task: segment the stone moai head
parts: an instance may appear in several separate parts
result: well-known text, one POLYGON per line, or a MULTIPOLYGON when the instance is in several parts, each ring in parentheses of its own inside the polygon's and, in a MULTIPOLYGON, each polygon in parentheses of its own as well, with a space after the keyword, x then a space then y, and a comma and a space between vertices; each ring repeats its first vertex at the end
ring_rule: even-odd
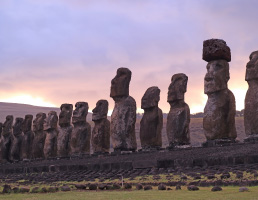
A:
POLYGON ((32 125, 33 115, 27 114, 29 115, 25 115, 25 120, 24 118, 22 129, 24 133, 31 131, 32 125))
POLYGON ((44 123, 44 130, 46 131, 52 129, 56 129, 57 127, 58 117, 56 112, 54 111, 50 111, 48 114, 47 118, 45 118, 44 123))
POLYGON ((60 114, 59 115, 59 125, 62 127, 68 126, 70 125, 73 108, 73 105, 71 104, 62 104, 60 108, 61 110, 60 114))
POLYGON ((188 78, 185 74, 181 73, 177 73, 179 74, 174 74, 171 79, 171 83, 168 89, 168 93, 167 102, 172 102, 180 100, 184 100, 184 95, 187 90, 187 86, 188 78))
POLYGON ((13 132, 14 136, 17 136, 21 134, 22 132, 23 120, 24 122, 23 118, 17 117, 15 120, 15 122, 13 126, 13 132))
POLYGON ((7 117, 6 115, 6 120, 3 125, 3 135, 7 135, 11 134, 12 130, 13 120, 13 116, 12 115, 8 115, 7 117))
POLYGON ((42 131, 44 129, 43 125, 46 118, 46 114, 41 112, 37 114, 35 119, 33 121, 33 130, 34 132, 38 131, 42 131))
POLYGON ((96 107, 92 110, 93 114, 92 117, 92 121, 96 121, 98 120, 105 119, 107 118, 108 108, 108 101, 106 100, 100 100, 96 103, 96 107))
POLYGON ((75 110, 73 111, 72 122, 73 124, 82 122, 86 122, 86 119, 88 112, 89 107, 87 102, 77 102, 75 105, 75 110))
POLYGON ((111 88, 110 97, 114 98, 113 99, 117 97, 129 96, 129 86, 131 78, 131 71, 127 68, 119 68, 118 67, 116 76, 112 79, 111 84, 111 88))
POLYGON ((146 109, 154 107, 157 107, 160 99, 160 89, 158 87, 154 86, 149 88, 148 88, 144 94, 141 100, 141 107, 142 109, 146 109))
POLYGON ((258 80, 258 51, 255 51, 251 53, 249 57, 250 61, 247 63, 246 68, 246 74, 245 79, 246 81, 250 81, 256 79, 258 80))

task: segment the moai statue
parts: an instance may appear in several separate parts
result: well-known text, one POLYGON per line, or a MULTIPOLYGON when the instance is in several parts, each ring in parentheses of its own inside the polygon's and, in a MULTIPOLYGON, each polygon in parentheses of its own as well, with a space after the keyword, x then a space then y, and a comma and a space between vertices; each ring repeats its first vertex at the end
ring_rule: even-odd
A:
POLYGON ((9 157, 10 155, 12 140, 12 131, 13 121, 13 117, 12 115, 8 115, 7 117, 6 115, 6 120, 3 125, 2 135, 1 150, 1 161, 3 162, 10 161, 9 157))
POLYGON ((111 88, 110 97, 112 97, 115 102, 115 106, 111 116, 111 137, 114 151, 136 151, 137 147, 135 132, 136 114, 136 103, 134 99, 129 95, 129 86, 131 78, 131 71, 126 68, 119 68, 116 75, 111 82, 111 88))
POLYGON ((185 74, 181 73, 177 73, 179 74, 174 74, 171 79, 171 83, 168 89, 168 94, 167 101, 170 105, 170 110, 167 117, 167 125, 166 127, 168 140, 169 142, 169 148, 180 147, 184 145, 189 145, 190 143, 190 132, 189 128, 190 120, 190 111, 189 107, 187 103, 185 103, 184 98, 185 93, 187 90, 187 86, 188 78, 185 74))
POLYGON ((96 105, 97 106, 93 109, 92 122, 93 120, 95 125, 92 132, 92 137, 91 141, 92 145, 93 153, 109 153, 110 145, 110 123, 108 119, 107 120, 108 106, 108 101, 106 100, 99 100, 96 105))
POLYGON ((3 137, 2 133, 3 129, 3 125, 4 124, 0 123, 0 163, 3 162, 2 150, 3 148, 3 137))
POLYGON ((60 127, 58 132, 57 143, 57 157, 67 157, 69 154, 70 143, 70 139, 73 127, 71 125, 71 118, 73 109, 73 105, 71 104, 62 104, 60 108, 61 110, 60 114, 59 115, 59 125, 60 127))
POLYGON ((33 154, 33 158, 44 158, 44 147, 46 135, 46 133, 44 130, 44 129, 43 125, 46 118, 46 114, 41 112, 37 114, 35 119, 33 121, 33 128, 34 136, 32 152, 33 154))
POLYGON ((31 159, 32 155, 32 150, 33 144, 34 134, 32 130, 32 125, 33 115, 27 114, 29 115, 25 115, 25 119, 24 119, 22 128, 24 136, 23 135, 22 148, 22 159, 31 159))
POLYGON ((58 131, 57 127, 58 117, 56 112, 54 111, 50 111, 48 114, 47 118, 44 121, 44 130, 46 133, 46 137, 44 147, 44 155, 45 159, 50 158, 56 157, 57 147, 57 139, 58 131))
POLYGON ((90 146, 91 132, 91 128, 90 123, 86 122, 86 118, 88 113, 88 103, 86 102, 77 102, 75 105, 75 110, 73 111, 72 122, 74 126, 73 130, 72 131, 70 143, 70 155, 72 156, 76 156, 86 154, 90 154, 90 146))
POLYGON ((206 67, 207 68, 207 72, 204 79, 204 93, 208 95, 208 100, 204 110, 203 127, 207 142, 202 145, 206 146, 221 145, 234 142, 237 135, 235 125, 235 112, 236 114, 235 99, 233 94, 228 88, 227 83, 230 78, 229 69, 229 63, 227 63, 231 61, 231 56, 230 49, 227 45, 225 41, 218 39, 212 39, 204 41, 203 46, 203 60, 207 61, 208 63, 206 67))
POLYGON ((15 119, 15 122, 13 126, 12 143, 11 145, 10 158, 11 161, 17 161, 21 160, 21 152, 22 148, 23 134, 22 130, 23 122, 23 118, 18 117, 18 118, 15 119))
POLYGON ((247 64, 246 67, 246 74, 245 79, 248 83, 249 87, 246 94, 245 101, 244 119, 245 131, 247 137, 245 140, 246 142, 251 141, 258 141, 258 89, 258 51, 255 51, 251 53, 250 58, 249 56, 250 60, 247 64))
POLYGON ((162 138, 161 136, 163 124, 163 115, 162 111, 158 106, 158 105, 160 98, 160 90, 159 88, 154 86, 147 89, 144 95, 141 100, 141 108, 144 109, 144 113, 142 118, 140 122, 140 137, 142 149, 158 149, 162 147, 162 138))

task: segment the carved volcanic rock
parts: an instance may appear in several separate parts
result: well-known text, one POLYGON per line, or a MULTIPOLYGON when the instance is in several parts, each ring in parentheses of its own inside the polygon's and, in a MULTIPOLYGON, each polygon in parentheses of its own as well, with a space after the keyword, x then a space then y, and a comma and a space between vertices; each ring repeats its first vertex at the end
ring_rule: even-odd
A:
POLYGON ((244 122, 245 126, 245 132, 247 136, 258 136, 258 122, 257 124, 258 118, 258 51, 256 51, 251 53, 250 57, 250 61, 247 63, 246 68, 246 78, 245 78, 248 83, 249 87, 245 98, 244 122))
POLYGON ((205 107, 204 112, 203 125, 204 133, 207 139, 207 140, 222 139, 234 139, 237 137, 235 125, 235 112, 236 114, 235 99, 233 94, 229 89, 225 89, 218 92, 212 93, 208 95, 208 100, 205 107))
POLYGON ((32 152, 33 152, 33 158, 44 158, 44 147, 46 135, 46 133, 44 130, 43 125, 46 118, 46 114, 44 113, 38 113, 33 121, 33 128, 34 136, 32 152))
POLYGON ((10 161, 9 157, 11 148, 12 138, 12 133, 13 117, 12 115, 8 115, 7 117, 6 115, 6 120, 3 125, 2 139, 1 144, 1 155, 0 153, 1 158, 0 160, 4 162, 6 161, 10 161))
POLYGON ((32 126, 33 115, 26 115, 24 120, 22 128, 24 136, 23 138, 22 145, 22 158, 25 159, 30 159, 32 156, 32 151, 34 135, 33 131, 31 130, 32 126))
POLYGON ((231 60, 231 54, 230 49, 227 45, 225 41, 220 39, 208 39, 210 40, 205 40, 203 43, 203 54, 202 56, 203 60, 207 61, 208 62, 215 60, 222 59, 227 60, 225 61, 230 62, 231 60))
POLYGON ((74 126, 73 130, 72 131, 70 143, 70 155, 90 154, 90 146, 91 132, 91 128, 90 124, 86 122, 86 117, 88 113, 88 103, 86 102, 77 102, 75 106, 75 109, 73 113, 72 122, 74 126))
POLYGON ((95 125, 92 132, 92 137, 91 141, 92 145, 93 153, 102 153, 109 152, 110 146, 110 123, 108 119, 107 121, 108 105, 108 101, 106 100, 99 100, 96 105, 96 106, 93 110, 92 120, 93 120, 95 125))
POLYGON ((46 137, 44 147, 44 153, 45 159, 52 157, 56 157, 57 145, 57 138, 58 132, 57 127, 58 117, 56 112, 55 111, 51 111, 48 113, 48 117, 45 119, 44 124, 44 131, 46 131, 46 137))
POLYGON ((140 123, 140 133, 141 145, 143 149, 150 148, 154 148, 161 147, 162 145, 161 133, 163 125, 163 117, 162 110, 158 108, 158 103, 160 99, 160 89, 157 87, 149 87, 142 98, 141 104, 141 108, 144 109, 144 113, 140 123))
POLYGON ((13 127, 12 143, 11 148, 10 156, 10 160, 14 161, 15 160, 21 160, 21 150, 23 138, 22 128, 23 124, 23 118, 16 118, 15 121, 15 123, 13 127))
POLYGON ((65 157, 69 155, 70 143, 70 139, 73 127, 71 125, 71 118, 73 109, 73 105, 71 104, 62 104, 60 108, 61 110, 60 114, 59 115, 59 124, 60 126, 57 139, 57 156, 60 157, 65 157))

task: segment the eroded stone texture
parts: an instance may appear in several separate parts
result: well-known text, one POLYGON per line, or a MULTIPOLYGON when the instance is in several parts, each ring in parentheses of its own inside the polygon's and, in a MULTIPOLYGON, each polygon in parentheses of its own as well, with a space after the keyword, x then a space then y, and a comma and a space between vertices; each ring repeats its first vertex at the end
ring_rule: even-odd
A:
POLYGON ((71 118, 73 109, 73 105, 71 104, 62 104, 60 108, 61 110, 60 114, 59 115, 59 126, 60 126, 57 139, 57 156, 60 157, 65 157, 69 155, 70 143, 70 139, 73 127, 71 125, 71 118))
POLYGON ((160 89, 157 87, 151 87, 146 90, 146 91, 144 95, 141 100, 141 108, 144 109, 144 113, 140 123, 140 133, 141 145, 143 149, 154 148, 158 148, 162 147, 161 130, 162 132, 163 122, 163 115, 162 110, 158 107, 158 103, 160 99, 160 89))
POLYGON ((129 85, 131 78, 131 71, 126 68, 119 68, 115 77, 111 82, 111 88, 110 97, 112 97, 115 102, 115 106, 111 116, 111 137, 114 151, 135 151, 137 147, 135 133, 136 111, 136 103, 134 99, 129 95, 129 85))
POLYGON ((12 161, 16 161, 21 160, 21 150, 23 138, 22 125, 23 127, 23 118, 19 118, 19 117, 15 119, 15 123, 13 127, 12 141, 10 155, 10 160, 12 161))
POLYGON ((75 105, 75 110, 73 111, 72 122, 74 126, 73 130, 72 131, 70 143, 70 153, 72 156, 76 155, 85 154, 89 154, 90 152, 90 146, 91 132, 91 128, 90 123, 86 122, 86 118, 88 113, 88 103, 86 102, 77 102, 75 105))
POLYGON ((188 104, 185 103, 184 99, 184 95, 187 90, 187 86, 188 78, 185 74, 181 73, 172 76, 171 81, 171 83, 168 89, 168 94, 167 101, 169 102, 170 106, 170 110, 167 117, 167 135, 170 147, 178 146, 182 145, 186 145, 190 144, 190 132, 189 128, 190 120, 190 110, 188 104))
POLYGON ((236 132, 235 123, 235 112, 236 114, 235 99, 233 93, 227 88, 227 83, 230 77, 229 72, 229 65, 225 58, 222 56, 214 60, 210 61, 207 65, 207 72, 204 79, 204 93, 208 95, 208 100, 205 107, 204 112, 203 125, 204 133, 206 137, 207 141, 224 141, 222 140, 234 141, 237 136, 236 132))
POLYGON ((34 134, 32 130, 32 125, 33 115, 25 115, 25 120, 24 118, 22 129, 24 136, 23 135, 22 148, 22 158, 25 159, 31 159, 32 155, 32 150, 33 144, 34 134))
POLYGON ((57 145, 57 138, 58 132, 57 127, 58 117, 56 112, 54 111, 50 111, 48 114, 47 118, 44 121, 44 130, 46 133, 46 137, 44 147, 44 155, 45 159, 53 157, 56 157, 57 145))
POLYGON ((92 140, 91 138, 93 153, 103 153, 107 152, 108 154, 110 147, 110 123, 108 119, 107 120, 108 106, 108 101, 106 100, 99 100, 96 105, 96 106, 93 110, 92 121, 94 121, 94 125, 95 123, 92 133, 92 140))
POLYGON ((258 86, 258 51, 256 51, 251 53, 250 58, 249 56, 250 60, 247 64, 246 67, 246 75, 245 79, 248 83, 249 87, 246 94, 245 101, 244 119, 245 131, 246 135, 251 139, 253 137, 258 137, 258 86))
POLYGON ((210 40, 205 40, 203 43, 203 54, 202 56, 203 60, 207 61, 208 62, 215 60, 222 59, 227 60, 225 61, 230 62, 231 60, 231 54, 230 49, 227 45, 225 41, 220 39, 208 39, 210 40))
POLYGON ((1 150, 1 158, 0 160, 3 162, 10 161, 9 157, 10 155, 12 140, 12 131, 13 121, 13 117, 12 115, 8 115, 7 117, 6 115, 6 120, 3 125, 2 133, 1 150))
POLYGON ((32 152, 33 152, 33 158, 44 158, 44 147, 46 135, 46 133, 44 130, 44 129, 43 125, 46 118, 46 114, 44 113, 38 113, 33 121, 33 128, 34 136, 32 152))

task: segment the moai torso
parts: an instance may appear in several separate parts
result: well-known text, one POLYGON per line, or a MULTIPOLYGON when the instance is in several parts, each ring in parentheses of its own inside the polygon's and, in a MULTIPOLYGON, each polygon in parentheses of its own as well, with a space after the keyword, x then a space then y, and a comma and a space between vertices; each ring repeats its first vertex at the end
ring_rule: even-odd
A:
POLYGON ((252 136, 258 137, 258 86, 258 51, 256 51, 251 53, 250 57, 250 61, 247 63, 246 68, 246 75, 245 79, 248 83, 249 87, 246 94, 245 101, 244 119, 245 131, 246 135, 251 138, 252 136))
POLYGON ((92 121, 94 121, 94 125, 95 123, 92 133, 92 137, 91 141, 93 152, 94 153, 108 153, 110 148, 110 123, 108 119, 107 120, 108 106, 108 101, 104 100, 99 100, 96 105, 96 106, 93 110, 92 121))
POLYGON ((46 137, 44 147, 44 155, 45 159, 50 158, 56 157, 57 145, 57 137, 58 133, 57 126, 58 119, 57 114, 55 111, 50 111, 48 114, 48 115, 44 122, 44 130, 46 133, 46 137))
POLYGON ((90 146, 91 132, 91 128, 90 123, 86 122, 86 118, 88 113, 88 103, 86 102, 77 102, 75 106, 75 110, 73 111, 72 122, 74 126, 73 130, 72 131, 70 143, 70 155, 74 156, 77 155, 86 154, 90 154, 90 146))
POLYGON ((166 126, 168 140, 169 142, 169 146, 171 147, 183 145, 189 145, 190 143, 190 132, 189 128, 190 120, 190 111, 189 107, 184 101, 184 95, 186 91, 188 78, 185 74, 179 73, 181 74, 176 74, 172 76, 171 83, 168 89, 168 97, 167 101, 169 102, 170 106, 170 110, 167 117, 167 128, 166 126))
POLYGON ((21 154, 23 135, 22 128, 23 122, 23 118, 16 118, 15 121, 15 123, 13 127, 12 142, 10 156, 10 160, 13 161, 17 161, 21 160, 21 154))
POLYGON ((119 68, 115 77, 111 82, 111 91, 110 96, 115 100, 115 106, 111 116, 111 137, 114 151, 135 151, 137 148, 135 133, 136 111, 136 103, 134 99, 129 95, 129 85, 131 78, 131 71, 126 68, 119 68))
POLYGON ((1 154, 1 159, 3 162, 8 161, 10 161, 10 155, 12 140, 12 131, 13 121, 13 117, 12 115, 8 115, 7 117, 6 115, 6 120, 3 125, 2 137, 1 154))
POLYGON ((38 113, 33 121, 33 128, 34 136, 32 152, 33 152, 33 158, 44 158, 44 147, 46 135, 46 133, 44 130, 44 129, 43 125, 46 118, 46 114, 44 113, 38 113))
POLYGON ((71 118, 73 109, 73 105, 71 104, 62 104, 60 110, 61 108, 61 111, 59 115, 59 128, 57 140, 57 156, 60 157, 65 157, 69 155, 70 143, 70 139, 73 127, 71 125, 71 118))
POLYGON ((24 136, 23 135, 22 148, 22 159, 31 159, 32 155, 32 150, 33 144, 34 134, 32 130, 32 125, 33 115, 26 115, 24 120, 23 122, 23 126, 22 128, 24 136))
POLYGON ((157 87, 149 87, 142 98, 141 103, 141 108, 144 109, 144 113, 142 118, 140 122, 140 133, 141 145, 143 149, 156 148, 161 148, 162 144, 161 133, 163 125, 163 117, 162 110, 158 107, 158 103, 160 99, 160 89, 157 87))

